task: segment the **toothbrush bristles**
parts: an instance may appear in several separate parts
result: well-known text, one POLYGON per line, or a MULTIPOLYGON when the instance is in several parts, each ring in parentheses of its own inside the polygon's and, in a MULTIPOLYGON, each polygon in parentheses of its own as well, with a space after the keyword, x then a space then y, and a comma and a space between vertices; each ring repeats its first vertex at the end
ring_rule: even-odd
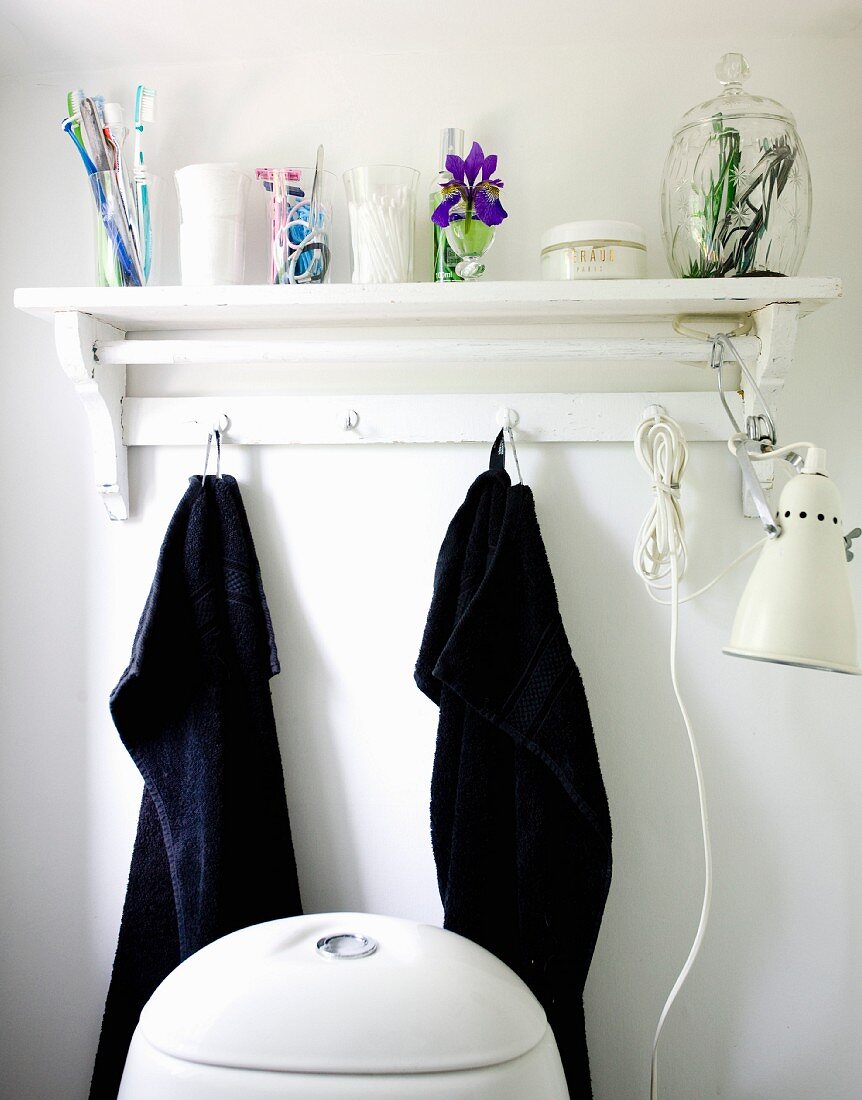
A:
POLYGON ((136 123, 153 122, 155 114, 155 107, 156 89, 140 85, 137 87, 136 102, 136 123))
POLYGON ((81 103, 84 97, 84 92, 80 89, 76 89, 69 92, 67 98, 67 106, 69 117, 78 120, 81 118, 81 103))

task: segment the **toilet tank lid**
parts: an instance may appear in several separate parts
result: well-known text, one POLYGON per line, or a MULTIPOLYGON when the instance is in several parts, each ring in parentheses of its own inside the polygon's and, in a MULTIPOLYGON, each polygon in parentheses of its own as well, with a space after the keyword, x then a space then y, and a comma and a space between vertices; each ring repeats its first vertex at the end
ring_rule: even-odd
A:
POLYGON ((526 985, 496 957, 470 941, 445 930, 400 919, 362 914, 323 914, 277 920, 228 935, 191 956, 163 981, 143 1010, 138 1028, 153 1047, 175 1058, 208 1065, 300 1073, 396 1074, 453 1071, 499 1064, 527 1053, 540 1042, 548 1028, 544 1011, 526 985))

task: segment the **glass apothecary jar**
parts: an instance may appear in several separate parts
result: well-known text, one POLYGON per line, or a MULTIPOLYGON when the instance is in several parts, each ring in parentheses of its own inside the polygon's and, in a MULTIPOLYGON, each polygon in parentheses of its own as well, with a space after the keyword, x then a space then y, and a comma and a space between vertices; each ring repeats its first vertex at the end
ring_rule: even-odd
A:
POLYGON ((725 54, 715 68, 723 93, 689 111, 678 126, 665 164, 662 186, 662 219, 663 237, 670 267, 677 277, 726 277, 792 275, 798 271, 806 245, 811 216, 811 189, 808 162, 791 113, 775 100, 752 95, 742 87, 751 70, 742 54, 725 54))

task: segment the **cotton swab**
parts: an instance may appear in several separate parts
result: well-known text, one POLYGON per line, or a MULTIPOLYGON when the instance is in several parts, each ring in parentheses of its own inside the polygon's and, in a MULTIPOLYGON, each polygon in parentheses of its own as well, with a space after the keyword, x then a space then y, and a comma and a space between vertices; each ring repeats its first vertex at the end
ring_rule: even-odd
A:
POLYGON ((397 187, 387 194, 373 194, 363 201, 349 203, 351 242, 354 259, 353 282, 405 282, 410 276, 410 247, 413 229, 413 207, 412 194, 406 187, 397 187))

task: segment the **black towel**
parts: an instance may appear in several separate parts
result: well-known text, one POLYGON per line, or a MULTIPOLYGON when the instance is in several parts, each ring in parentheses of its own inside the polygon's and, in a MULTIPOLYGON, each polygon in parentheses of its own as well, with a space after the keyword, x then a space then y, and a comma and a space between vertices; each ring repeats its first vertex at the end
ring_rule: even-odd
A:
POLYGON ((608 808, 585 693, 561 621, 554 584, 528 486, 512 485, 505 469, 502 432, 492 448, 491 468, 476 479, 448 529, 437 563, 433 597, 416 670, 416 683, 440 708, 431 800, 432 839, 446 927, 483 945, 518 972, 544 1006, 560 1050, 572 1098, 592 1095, 583 1014, 583 992, 611 879, 611 832, 608 808))
POLYGON ((117 948, 90 1093, 91 1100, 116 1097, 131 1036, 142 1008, 157 986, 177 964, 210 942, 234 930, 271 919, 300 914, 301 906, 269 681, 280 670, 274 637, 250 529, 235 478, 193 477, 171 520, 133 647, 131 661, 110 698, 111 713, 122 740, 143 776, 145 786, 117 948))

